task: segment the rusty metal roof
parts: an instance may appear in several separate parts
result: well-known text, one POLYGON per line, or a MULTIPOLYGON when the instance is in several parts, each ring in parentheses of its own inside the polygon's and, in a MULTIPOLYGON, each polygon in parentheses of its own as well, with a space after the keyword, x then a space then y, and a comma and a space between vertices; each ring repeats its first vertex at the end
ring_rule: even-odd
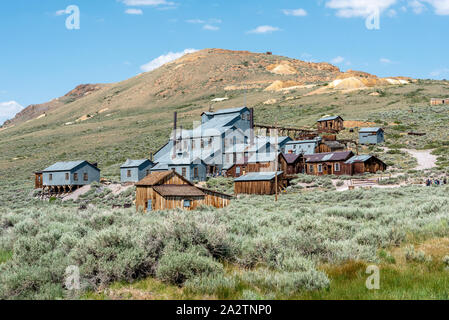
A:
POLYGON ((345 161, 349 159, 349 158, 353 156, 353 152, 351 151, 344 151, 342 152, 321 153, 320 153, 309 155, 304 155, 307 160, 306 162, 316 162, 335 161, 345 161))
POLYGON ((157 185, 160 181, 174 173, 173 171, 163 171, 161 172, 152 172, 147 176, 143 179, 136 183, 136 186, 150 186, 157 185))
POLYGON ((155 191, 162 196, 169 196, 190 197, 204 197, 205 195, 201 190, 193 186, 189 185, 157 185, 159 186, 154 186, 153 189, 155 191))
POLYGON ((300 155, 298 154, 294 154, 284 153, 282 154, 284 158, 288 164, 292 164, 295 163, 298 158, 300 158, 300 155))

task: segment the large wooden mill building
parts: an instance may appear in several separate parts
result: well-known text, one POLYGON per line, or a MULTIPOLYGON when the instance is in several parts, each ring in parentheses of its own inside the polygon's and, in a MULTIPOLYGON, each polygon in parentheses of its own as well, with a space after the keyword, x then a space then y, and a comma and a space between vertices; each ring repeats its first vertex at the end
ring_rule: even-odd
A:
POLYGON ((225 208, 230 202, 233 196, 198 187, 173 170, 169 171, 153 172, 136 184, 136 204, 137 210, 143 210, 147 212, 161 210, 178 209, 194 210, 203 205, 208 206, 213 206, 217 208, 225 208))

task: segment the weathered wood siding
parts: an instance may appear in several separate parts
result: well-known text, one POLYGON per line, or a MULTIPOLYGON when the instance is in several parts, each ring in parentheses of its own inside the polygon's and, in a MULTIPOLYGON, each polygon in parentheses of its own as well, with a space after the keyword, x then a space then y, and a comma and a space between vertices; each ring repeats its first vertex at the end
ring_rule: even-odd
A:
POLYGON ((322 176, 323 175, 351 175, 351 166, 345 164, 345 161, 332 161, 330 162, 310 163, 306 163, 306 173, 310 175, 322 176), (340 170, 338 171, 335 170, 335 163, 339 163, 340 165, 340 170), (322 165, 322 168, 321 172, 319 172, 319 165, 322 165))
POLYGON ((273 162, 262 162, 260 163, 238 164, 236 164, 229 169, 226 173, 227 178, 228 177, 232 177, 236 178, 252 172, 270 172, 275 171, 275 163, 273 162), (240 168, 240 172, 239 174, 237 168, 240 168))
MULTIPOLYGON (((276 190, 275 180, 274 179, 270 181, 247 181, 235 182, 235 194, 249 194, 266 195, 270 195, 275 194, 276 190)), ((285 185, 286 181, 285 183, 283 176, 278 176, 278 192, 280 192, 285 185)))
MULTIPOLYGON (((152 211, 176 209, 177 208, 187 210, 194 210, 203 205, 208 206, 213 206, 217 208, 223 208, 229 205, 232 197, 226 195, 207 190, 201 189, 205 196, 162 196, 154 191, 153 187, 149 186, 137 186, 136 191, 136 206, 138 210, 140 209, 146 212, 148 208, 148 200, 152 200, 152 211), (184 200, 191 200, 191 206, 187 208, 184 207, 184 200)), ((176 175, 167 177, 157 185, 187 185, 188 183, 176 175)))

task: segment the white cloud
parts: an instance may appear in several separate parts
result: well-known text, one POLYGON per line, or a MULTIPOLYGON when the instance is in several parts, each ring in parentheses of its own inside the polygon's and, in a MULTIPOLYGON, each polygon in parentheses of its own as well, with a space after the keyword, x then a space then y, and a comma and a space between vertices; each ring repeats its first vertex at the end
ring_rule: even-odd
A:
POLYGON ((307 14, 306 10, 300 8, 298 9, 283 9, 282 11, 285 15, 290 16, 307 16, 307 14))
POLYGON ((379 61, 382 63, 386 64, 390 64, 393 62, 389 59, 385 58, 381 58, 379 61))
POLYGON ((1 102, 0 105, 0 124, 3 124, 6 120, 11 119, 19 112, 23 110, 23 106, 22 106, 18 103, 15 101, 10 101, 8 102, 1 102))
POLYGON ((424 2, 428 3, 434 7, 435 11, 436 14, 441 15, 449 15, 449 0, 421 0, 424 2))
POLYGON ((193 49, 186 49, 184 50, 185 51, 173 53, 175 52, 170 52, 164 55, 162 55, 155 59, 145 64, 140 67, 144 72, 147 72, 152 71, 160 67, 165 64, 182 57, 184 55, 198 51, 199 50, 193 49))
POLYGON ((214 31, 218 31, 220 28, 219 27, 208 24, 204 25, 203 28, 205 30, 214 31))
POLYGON ((199 19, 190 19, 185 21, 188 23, 195 24, 202 24, 206 23, 206 21, 199 19))
POLYGON ((254 34, 263 34, 276 32, 281 30, 280 28, 267 25, 263 25, 256 28, 247 32, 247 33, 254 34))
POLYGON ((57 16, 60 16, 66 14, 66 10, 65 9, 63 10, 59 10, 55 12, 56 17, 57 16))
POLYGON ((340 56, 336 57, 331 60, 331 63, 338 64, 338 63, 342 63, 346 59, 340 56))
POLYGON ((424 4, 417 0, 412 0, 414 1, 409 1, 408 5, 411 7, 414 13, 419 14, 423 12, 426 8, 424 4))
POLYGON ((125 12, 126 14, 135 15, 142 15, 143 13, 144 12, 140 9, 136 9, 130 8, 131 9, 127 9, 125 12))
POLYGON ((443 68, 441 69, 435 70, 430 73, 430 76, 433 78, 441 78, 446 75, 449 76, 449 68, 443 68))
POLYGON ((363 17, 365 18, 371 15, 376 11, 382 12, 396 4, 397 0, 328 0, 326 3, 326 7, 337 10, 336 15, 340 17, 346 18, 357 17, 363 17))

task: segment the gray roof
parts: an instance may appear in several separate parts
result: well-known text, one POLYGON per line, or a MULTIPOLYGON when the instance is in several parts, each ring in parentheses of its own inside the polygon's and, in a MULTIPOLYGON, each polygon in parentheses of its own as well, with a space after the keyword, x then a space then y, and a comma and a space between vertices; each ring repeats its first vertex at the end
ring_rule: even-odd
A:
POLYGON ((312 140, 296 140, 287 142, 287 145, 302 144, 308 144, 315 143, 315 144, 321 141, 323 139, 320 137, 317 138, 312 140))
POLYGON ((223 109, 212 113, 210 112, 205 112, 202 114, 211 115, 217 115, 231 113, 235 113, 240 112, 246 108, 248 107, 239 107, 237 108, 233 108, 223 109))
POLYGON ((304 155, 307 160, 307 162, 315 162, 334 161, 345 161, 349 159, 349 157, 353 156, 353 153, 350 151, 344 151, 342 152, 321 153, 320 153, 308 155, 304 155))
POLYGON ((335 120, 339 118, 343 119, 339 116, 329 116, 327 117, 322 118, 316 121, 320 122, 325 121, 335 120))
POLYGON ((99 169, 88 162, 84 160, 77 160, 79 161, 59 162, 58 162, 43 170, 43 172, 53 172, 66 171, 70 171, 76 168, 85 163, 100 171, 99 169))
POLYGON ((127 159, 125 163, 120 167, 123 168, 132 168, 139 167, 145 163, 148 162, 151 164, 152 162, 149 160, 148 159, 134 160, 127 159))
POLYGON ((382 128, 378 127, 374 127, 370 128, 361 128, 359 131, 359 132, 364 133, 371 133, 375 132, 377 133, 378 131, 383 130, 382 128))
MULTIPOLYGON (((236 182, 255 181, 270 181, 274 179, 276 174, 275 172, 252 172, 240 177, 235 179, 234 181, 236 182)), ((282 174, 283 172, 278 170, 277 174, 278 176, 282 174)))
POLYGON ((368 160, 373 156, 370 155, 357 155, 344 162, 347 164, 351 164, 355 162, 364 162, 368 160))
POLYGON ((170 168, 168 168, 168 164, 166 163, 160 163, 156 164, 153 168, 152 166, 151 171, 166 171, 170 168))

